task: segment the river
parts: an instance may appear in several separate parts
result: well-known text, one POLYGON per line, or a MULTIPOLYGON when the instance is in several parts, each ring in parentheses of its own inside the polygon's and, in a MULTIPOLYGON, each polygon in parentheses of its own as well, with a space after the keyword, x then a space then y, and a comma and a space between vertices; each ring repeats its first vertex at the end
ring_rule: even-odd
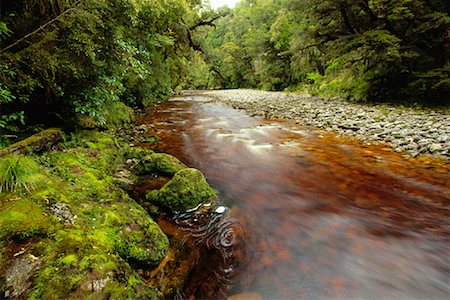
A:
POLYGON ((241 224, 245 231, 246 258, 234 279, 234 287, 226 293, 240 299, 449 299, 450 258, 450 205, 449 164, 432 161, 407 159, 381 146, 368 146, 355 141, 342 139, 333 134, 313 128, 302 127, 284 120, 269 120, 249 116, 244 112, 227 107, 208 98, 194 95, 173 97, 167 102, 148 109, 140 122, 154 126, 148 134, 161 137, 156 150, 175 155, 187 164, 202 171, 212 186, 220 192, 221 201, 233 209, 234 216, 241 224))

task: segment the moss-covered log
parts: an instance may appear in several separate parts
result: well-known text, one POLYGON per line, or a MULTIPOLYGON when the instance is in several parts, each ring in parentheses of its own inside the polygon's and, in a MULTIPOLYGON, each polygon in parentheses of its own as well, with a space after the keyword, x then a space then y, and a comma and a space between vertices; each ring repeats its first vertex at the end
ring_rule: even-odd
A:
POLYGON ((7 154, 24 154, 32 152, 36 152, 46 148, 61 140, 62 136, 62 131, 58 128, 49 128, 18 142, 11 145, 5 148, 0 150, 0 156, 7 154))

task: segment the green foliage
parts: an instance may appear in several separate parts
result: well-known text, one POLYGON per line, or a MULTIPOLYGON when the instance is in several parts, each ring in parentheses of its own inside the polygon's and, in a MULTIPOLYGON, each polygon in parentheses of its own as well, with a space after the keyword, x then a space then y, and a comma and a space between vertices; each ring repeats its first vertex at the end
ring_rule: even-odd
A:
POLYGON ((70 123, 80 119, 88 122, 90 127, 105 127, 121 125, 131 120, 130 111, 125 106, 142 106, 164 100, 180 82, 182 74, 186 74, 186 57, 190 57, 192 52, 187 29, 199 19, 201 6, 182 0, 165 0, 145 1, 123 0, 44 1, 24 0, 19 2, 2 5, 2 21, 0 25, 0 37, 5 48, 0 53, 2 63, 0 67, 0 102, 1 108, 0 127, 8 134, 24 126, 24 122, 70 123))
POLYGON ((4 39, 8 37, 12 34, 12 31, 8 29, 7 24, 1 21, 0 22, 0 40, 4 39))
POLYGON ((401 100, 448 103, 448 80, 449 56, 448 43, 449 7, 442 1, 394 1, 380 0, 368 1, 346 0, 261 0, 253 1, 247 0, 238 4, 231 14, 221 19, 215 29, 211 28, 207 33, 197 32, 197 36, 204 40, 205 59, 210 67, 210 87, 220 86, 226 88, 253 87, 278 90, 295 87, 306 88, 309 92, 361 100, 373 100, 390 101, 401 100))

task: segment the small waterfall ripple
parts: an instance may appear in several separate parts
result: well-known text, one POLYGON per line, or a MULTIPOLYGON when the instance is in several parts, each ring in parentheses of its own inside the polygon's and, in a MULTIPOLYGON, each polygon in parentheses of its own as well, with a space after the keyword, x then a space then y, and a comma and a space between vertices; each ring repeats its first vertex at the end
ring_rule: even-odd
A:
POLYGON ((243 260, 243 230, 241 225, 236 218, 232 217, 233 211, 224 206, 216 206, 207 204, 200 206, 194 210, 178 214, 174 217, 174 221, 181 230, 189 233, 195 245, 199 248, 203 255, 199 255, 203 261, 199 261, 193 271, 188 282, 183 291, 179 291, 176 298, 179 299, 188 299, 193 296, 196 298, 225 298, 226 292, 233 286, 233 279, 237 272, 243 260))

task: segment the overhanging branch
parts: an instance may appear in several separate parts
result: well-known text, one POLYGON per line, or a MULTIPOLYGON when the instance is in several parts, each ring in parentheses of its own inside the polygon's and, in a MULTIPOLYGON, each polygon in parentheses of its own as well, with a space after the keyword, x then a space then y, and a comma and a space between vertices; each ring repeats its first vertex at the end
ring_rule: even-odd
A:
POLYGON ((0 54, 10 49, 26 39, 42 30, 49 25, 53 23, 72 10, 82 1, 80 0, 76 2, 70 7, 54 18, 42 25, 34 31, 27 34, 15 42, 5 47, 0 50, 0 54))

